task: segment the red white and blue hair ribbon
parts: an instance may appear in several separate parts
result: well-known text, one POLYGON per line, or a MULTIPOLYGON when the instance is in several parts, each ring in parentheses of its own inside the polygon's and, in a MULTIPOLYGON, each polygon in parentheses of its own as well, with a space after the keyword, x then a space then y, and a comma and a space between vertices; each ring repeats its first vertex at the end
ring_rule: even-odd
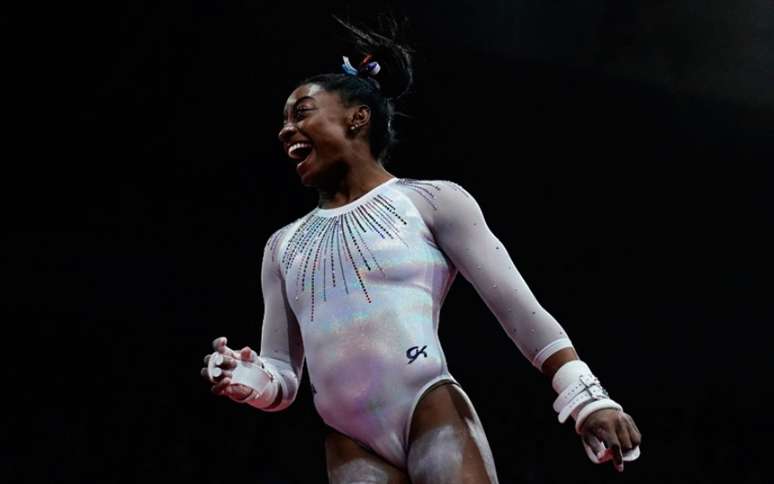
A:
POLYGON ((352 76, 365 75, 371 77, 375 76, 380 72, 381 68, 378 62, 369 60, 373 57, 369 53, 360 64, 358 68, 353 67, 347 55, 342 57, 344 62, 342 65, 344 72, 352 76))

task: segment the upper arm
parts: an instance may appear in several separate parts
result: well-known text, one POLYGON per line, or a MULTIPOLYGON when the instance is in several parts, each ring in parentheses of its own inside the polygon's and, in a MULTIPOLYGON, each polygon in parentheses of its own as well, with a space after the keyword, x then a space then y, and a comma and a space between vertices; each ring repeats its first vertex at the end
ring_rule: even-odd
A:
POLYGON ((436 194, 433 210, 424 217, 439 246, 463 276, 475 286, 482 284, 484 279, 490 279, 494 282, 499 278, 511 278, 517 272, 503 244, 492 232, 476 199, 464 188, 452 182, 438 182, 439 189, 436 194), (512 269, 509 271, 502 271, 498 269, 512 269))
POLYGON ((264 313, 261 334, 261 347, 260 356, 275 359, 289 364, 299 376, 303 364, 304 352, 299 326, 287 300, 284 283, 284 279, 281 271, 278 250, 284 230, 279 230, 269 239, 264 250, 261 265, 261 285, 264 308, 264 313))

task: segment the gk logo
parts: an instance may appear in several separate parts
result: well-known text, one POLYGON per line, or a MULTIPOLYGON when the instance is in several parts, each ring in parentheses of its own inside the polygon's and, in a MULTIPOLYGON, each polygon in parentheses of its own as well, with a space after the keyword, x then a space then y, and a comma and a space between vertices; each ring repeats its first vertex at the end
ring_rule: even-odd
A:
POLYGON ((412 347, 407 350, 406 355, 409 360, 408 364, 413 363, 420 355, 424 355, 425 359, 428 356, 425 351, 427 345, 424 345, 421 349, 417 346, 412 347))

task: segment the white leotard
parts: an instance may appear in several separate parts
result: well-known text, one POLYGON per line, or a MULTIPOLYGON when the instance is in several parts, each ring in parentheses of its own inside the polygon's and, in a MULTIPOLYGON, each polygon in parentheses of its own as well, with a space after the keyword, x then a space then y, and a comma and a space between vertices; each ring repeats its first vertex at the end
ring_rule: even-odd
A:
POLYGON ((552 353, 572 345, 559 323, 539 305, 499 240, 491 233, 474 198, 460 186, 448 181, 423 181, 392 178, 349 204, 333 209, 317 209, 273 234, 263 255, 262 282, 265 308, 260 355, 282 388, 283 399, 272 407, 262 403, 263 410, 278 411, 294 401, 305 357, 317 411, 328 425, 366 445, 397 466, 405 468, 409 426, 414 408, 423 391, 441 380, 451 380, 438 336, 439 311, 458 270, 474 287, 522 353, 538 368, 552 353))

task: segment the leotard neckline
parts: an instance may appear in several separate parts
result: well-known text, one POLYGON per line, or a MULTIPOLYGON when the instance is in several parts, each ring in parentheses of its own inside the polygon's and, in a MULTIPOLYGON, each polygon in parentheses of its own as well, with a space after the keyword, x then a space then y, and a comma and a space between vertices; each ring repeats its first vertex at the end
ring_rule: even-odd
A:
POLYGON ((358 198, 348 203, 338 207, 327 209, 317 207, 313 213, 320 216, 329 217, 337 216, 352 210, 366 203, 378 195, 384 188, 393 183, 398 181, 399 178, 394 177, 373 188, 358 198))

